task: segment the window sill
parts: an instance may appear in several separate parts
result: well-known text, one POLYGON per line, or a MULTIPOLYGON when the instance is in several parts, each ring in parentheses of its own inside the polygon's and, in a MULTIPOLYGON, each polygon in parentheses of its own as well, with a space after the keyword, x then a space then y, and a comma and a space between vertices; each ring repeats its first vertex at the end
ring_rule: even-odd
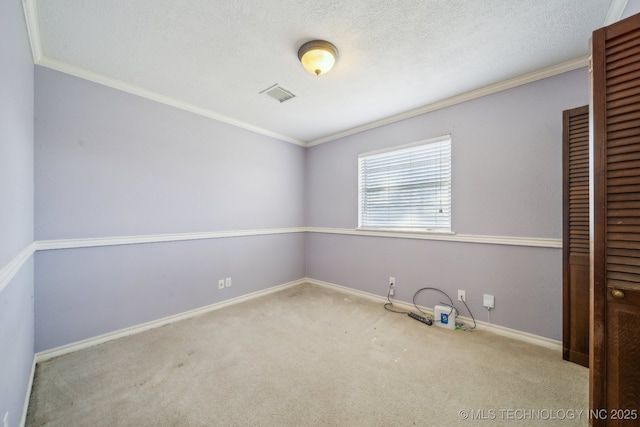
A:
POLYGON ((359 227, 355 229, 356 231, 371 232, 377 232, 395 234, 409 234, 432 235, 454 235, 457 233, 450 231, 442 230, 420 229, 398 228, 394 229, 386 228, 364 227, 359 227))

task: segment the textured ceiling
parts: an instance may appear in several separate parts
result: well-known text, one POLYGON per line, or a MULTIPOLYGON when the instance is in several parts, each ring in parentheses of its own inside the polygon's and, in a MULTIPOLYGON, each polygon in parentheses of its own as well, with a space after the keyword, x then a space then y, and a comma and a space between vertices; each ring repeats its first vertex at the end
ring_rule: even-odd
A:
POLYGON ((24 0, 36 63, 85 77, 296 143, 314 143, 363 128, 384 119, 531 72, 582 58, 588 54, 588 41, 593 30, 603 26, 621 2, 613 0, 271 0, 24 0), (305 72, 297 58, 298 46, 315 38, 329 40, 339 48, 340 56, 332 72, 318 77, 305 72), (283 104, 258 93, 276 83, 297 95, 283 104))

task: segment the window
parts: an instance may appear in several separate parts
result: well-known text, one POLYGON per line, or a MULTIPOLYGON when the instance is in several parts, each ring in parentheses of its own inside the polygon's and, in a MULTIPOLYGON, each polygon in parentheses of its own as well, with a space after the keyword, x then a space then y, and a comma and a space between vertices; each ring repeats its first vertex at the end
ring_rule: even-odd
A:
POLYGON ((359 227, 398 230, 451 232, 451 135, 441 137, 409 145, 372 153, 364 153, 359 156, 359 227))

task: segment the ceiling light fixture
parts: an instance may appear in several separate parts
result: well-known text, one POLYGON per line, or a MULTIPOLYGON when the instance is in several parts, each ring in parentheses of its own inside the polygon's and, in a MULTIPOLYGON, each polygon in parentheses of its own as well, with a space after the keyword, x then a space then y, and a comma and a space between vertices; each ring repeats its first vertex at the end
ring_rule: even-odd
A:
POLYGON ((323 74, 331 70, 337 59, 338 55, 338 51, 335 45, 327 41, 321 40, 315 40, 304 43, 298 50, 298 57, 305 69, 311 73, 318 75, 323 74))

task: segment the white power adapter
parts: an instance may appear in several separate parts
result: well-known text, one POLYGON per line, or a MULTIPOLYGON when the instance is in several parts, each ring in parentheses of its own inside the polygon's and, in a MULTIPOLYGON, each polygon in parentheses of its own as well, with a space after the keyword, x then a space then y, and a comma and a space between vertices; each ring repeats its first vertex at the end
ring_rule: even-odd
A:
POLYGON ((453 330, 455 329, 455 321, 457 314, 457 310, 453 307, 449 306, 437 305, 434 308, 434 324, 440 327, 453 330))

